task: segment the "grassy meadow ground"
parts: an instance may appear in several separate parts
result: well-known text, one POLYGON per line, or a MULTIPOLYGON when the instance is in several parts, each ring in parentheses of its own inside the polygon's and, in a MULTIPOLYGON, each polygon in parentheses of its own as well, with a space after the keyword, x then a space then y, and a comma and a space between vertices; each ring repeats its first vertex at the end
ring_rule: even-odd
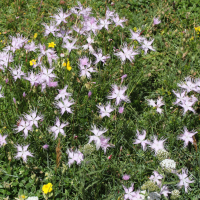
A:
MULTIPOLYGON (((184 187, 180 188, 180 199, 189 200, 198 200, 200 196, 200 96, 198 92, 190 91, 189 96, 193 95, 199 100, 192 106, 196 113, 188 111, 183 115, 183 108, 173 104, 177 99, 172 90, 179 90, 178 84, 182 83, 186 77, 200 78, 200 20, 199 16, 200 6, 197 0, 186 1, 178 0, 80 0, 81 4, 92 9, 93 16, 98 19, 104 17, 106 12, 105 6, 119 14, 120 18, 126 17, 127 21, 123 22, 124 28, 118 26, 108 30, 102 29, 95 37, 94 49, 103 48, 103 55, 111 55, 105 65, 99 62, 96 66, 97 73, 92 73, 92 79, 80 78, 78 65, 80 57, 87 56, 94 62, 95 58, 81 50, 72 50, 70 54, 65 49, 61 48, 61 38, 57 38, 52 35, 44 36, 45 29, 42 23, 48 24, 58 9, 62 8, 67 11, 78 4, 71 0, 27 0, 2 0, 0 4, 0 48, 2 52, 5 47, 10 44, 11 36, 19 34, 28 39, 28 43, 32 42, 45 44, 48 49, 48 43, 56 42, 55 50, 59 58, 53 65, 58 86, 54 88, 47 87, 43 92, 39 87, 32 86, 27 80, 21 79, 14 80, 8 68, 0 71, 0 79, 1 91, 5 97, 0 98, 0 135, 7 135, 6 144, 0 146, 0 199, 4 200, 25 199, 36 195, 39 199, 74 200, 84 199, 106 200, 123 199, 125 194, 123 185, 128 188, 134 183, 134 191, 139 190, 156 170, 165 177, 162 183, 167 185, 170 191, 178 189, 176 185, 180 181, 176 174, 163 172, 154 151, 149 148, 144 152, 139 144, 133 144, 136 138, 137 130, 147 132, 146 138, 150 140, 155 134, 159 140, 166 139, 165 148, 170 154, 169 158, 176 162, 176 168, 180 174, 182 168, 188 168, 188 177, 191 175, 194 182, 190 184, 190 189, 186 193, 184 187), (93 125, 107 129, 105 136, 110 138, 110 145, 105 154, 102 149, 97 150, 93 142, 90 151, 91 155, 84 154, 84 161, 78 165, 74 163, 69 168, 67 149, 79 149, 82 153, 86 151, 83 146, 88 143, 93 125), (129 45, 138 46, 138 41, 130 39, 130 29, 135 32, 141 29, 141 36, 154 40, 152 44, 156 51, 148 50, 146 56, 142 50, 132 63, 128 59, 124 63, 113 53, 113 49, 121 49, 125 41, 129 45), (119 114, 117 107, 110 117, 100 118, 97 105, 105 105, 113 84, 128 86, 126 93, 131 102, 123 102, 124 112, 119 114), (23 138, 23 133, 15 130, 23 115, 35 109, 43 115, 43 121, 38 122, 39 126, 30 131, 27 138, 23 138), (74 101, 73 114, 65 113, 60 115, 60 109, 56 108, 54 102, 59 89, 63 89, 67 85, 74 101), (65 136, 60 134, 56 139, 47 129, 55 124, 56 116, 60 119, 62 123, 69 122, 68 126, 64 128, 65 136), (15 144, 24 145, 29 145, 28 149, 34 157, 29 156, 26 163, 21 159, 16 159, 17 150, 15 144), (182 140, 176 140, 183 133, 184 127, 197 132, 188 146, 184 148, 182 140), (148 105, 148 99, 158 100, 159 96, 163 98, 162 114, 156 112, 156 108, 148 105), (48 183, 52 183, 54 189, 45 196, 42 187, 48 183), (153 26, 153 17, 159 17, 161 23, 153 26), (70 61, 71 70, 67 70, 63 63, 70 61), (129 180, 122 180, 124 174, 131 175, 129 180), (124 74, 128 75, 121 84, 121 78, 124 74), (50 145, 48 150, 41 147, 46 144, 50 145), (92 95, 88 97, 88 91, 92 91, 92 95), (26 96, 22 97, 25 91, 26 96), (64 57, 59 56, 63 53, 64 57)), ((38 53, 32 52, 27 53, 23 48, 16 50, 12 61, 8 67, 22 66, 24 73, 32 71, 30 61, 38 58, 38 53)), ((70 16, 65 27, 69 28, 80 22, 74 16, 70 16)), ((77 44, 81 46, 86 43, 85 35, 73 34, 78 40, 77 44)), ((170 193, 167 198, 162 195, 161 199, 172 199, 170 193)), ((116 105, 113 99, 110 104, 116 105)), ((35 72, 40 71, 35 67, 35 72)), ((47 63, 47 59, 42 59, 47 63)))

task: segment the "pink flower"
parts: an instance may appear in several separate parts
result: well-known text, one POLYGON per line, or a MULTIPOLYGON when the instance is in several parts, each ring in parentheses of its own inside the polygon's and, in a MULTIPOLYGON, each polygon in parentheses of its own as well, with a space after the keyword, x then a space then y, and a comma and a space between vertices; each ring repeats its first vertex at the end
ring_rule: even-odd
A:
POLYGON ((73 164, 76 160, 77 164, 78 164, 82 163, 80 162, 83 161, 84 157, 82 153, 81 152, 76 150, 76 151, 73 152, 73 151, 69 149, 68 148, 66 153, 68 154, 69 159, 68 160, 68 164, 70 168, 71 164, 73 164))
POLYGON ((156 184, 160 187, 162 182, 161 179, 163 179, 163 176, 161 175, 156 171, 152 172, 155 174, 150 176, 152 177, 149 178, 149 179, 156 183, 158 183, 156 184))
POLYGON ((110 95, 106 97, 109 99, 116 99, 116 100, 115 104, 118 105, 119 105, 121 101, 130 102, 129 98, 127 97, 129 96, 124 95, 124 94, 127 89, 127 87, 125 86, 119 87, 116 85, 112 85, 112 91, 110 95))
POLYGON ((95 125, 91 127, 94 129, 90 130, 93 134, 94 133, 95 136, 89 136, 89 138, 90 138, 88 143, 91 143, 93 140, 96 144, 96 148, 98 151, 101 146, 101 138, 100 140, 101 136, 104 136, 102 134, 106 132, 108 130, 106 129, 98 129, 95 125))
POLYGON ((88 93, 88 97, 89 99, 92 94, 92 92, 90 90, 88 93))
POLYGON ((143 49, 145 53, 144 54, 146 55, 148 50, 151 49, 149 50, 156 51, 152 46, 151 46, 154 40, 154 39, 150 41, 149 41, 145 39, 143 40, 142 40, 141 44, 142 44, 141 48, 143 49))
POLYGON ((155 25, 162 23, 161 22, 159 19, 160 18, 155 18, 154 16, 153 23, 155 25))
POLYGON ((17 133, 22 131, 23 129, 25 140, 28 135, 28 131, 32 131, 32 126, 29 121, 25 121, 22 119, 17 127, 17 128, 14 129, 18 132, 17 133))
POLYGON ((127 76, 127 74, 126 74, 122 76, 121 79, 121 83, 122 85, 123 81, 127 76))
POLYGON ((55 140, 57 138, 59 133, 60 133, 64 136, 65 136, 65 132, 64 132, 63 128, 69 124, 68 122, 66 123, 60 123, 60 121, 58 117, 57 116, 55 126, 49 128, 49 132, 50 132, 54 133, 55 137, 55 140))
POLYGON ((18 145, 16 146, 18 151, 16 156, 14 157, 17 159, 22 157, 23 161, 26 162, 27 162, 27 156, 35 157, 28 151, 27 150, 29 146, 30 145, 27 145, 23 147, 23 146, 18 145))
POLYGON ((64 88, 64 89, 59 90, 58 88, 59 94, 54 98, 57 100, 61 98, 64 100, 64 99, 70 97, 68 96, 72 96, 72 94, 67 92, 66 91, 68 87, 68 86, 67 84, 64 88))
POLYGON ((166 198, 170 192, 171 193, 166 185, 163 185, 161 189, 160 194, 163 194, 166 198))
POLYGON ((123 184, 123 187, 125 191, 124 200, 128 199, 131 200, 132 200, 135 195, 134 191, 133 193, 134 188, 134 184, 133 182, 130 188, 126 188, 123 184))
POLYGON ((121 108, 120 106, 118 111, 121 115, 124 111, 124 107, 122 106, 121 108))
POLYGON ((193 136, 197 133, 199 132, 195 132, 193 131, 189 132, 187 128, 185 126, 184 128, 184 133, 182 135, 178 136, 178 140, 179 139, 184 141, 184 147, 188 146, 188 144, 190 141, 193 145, 194 140, 193 142, 193 136))
POLYGON ((16 105, 16 100, 17 99, 13 98, 13 101, 16 105))
POLYGON ((185 192, 187 193, 189 188, 189 184, 195 182, 193 180, 189 180, 192 178, 188 177, 188 169, 184 168, 186 169, 182 169, 182 174, 179 174, 177 173, 178 178, 179 177, 180 181, 177 185, 180 189, 183 185, 185 188, 185 192))
POLYGON ((125 180, 129 180, 130 179, 130 175, 124 174, 126 175, 123 175, 122 179, 125 180))
POLYGON ((110 160, 112 156, 111 154, 110 156, 108 156, 109 161, 110 160))
POLYGON ((163 101, 162 102, 163 98, 164 97, 158 98, 157 103, 157 105, 154 100, 151 99, 147 100, 150 106, 152 106, 156 108, 157 112, 161 114, 162 113, 162 109, 160 107, 163 105, 165 105, 163 101))
POLYGON ((114 109, 111 105, 110 101, 109 103, 108 103, 105 105, 97 105, 97 107, 101 110, 99 111, 101 118, 102 116, 102 118, 106 116, 110 117, 110 114, 114 109))
POLYGON ((155 136, 153 137, 154 141, 149 143, 149 145, 155 152, 156 154, 158 150, 163 149, 164 149, 164 141, 165 143, 166 139, 161 140, 157 140, 157 136, 155 136))
POLYGON ((25 91, 24 93, 23 91, 23 97, 27 96, 26 95, 25 91))
POLYGON ((47 150, 49 147, 49 145, 45 144, 44 146, 43 144, 43 149, 47 150))
POLYGON ((136 130, 137 132, 137 138, 133 144, 141 144, 144 152, 146 149, 146 145, 150 143, 149 142, 148 140, 145 140, 146 135, 146 131, 144 130, 141 132, 143 133, 141 136, 138 130, 136 130))
POLYGON ((5 144, 7 144, 6 140, 5 140, 7 136, 7 135, 2 136, 0 133, 0 147, 1 147, 5 144))

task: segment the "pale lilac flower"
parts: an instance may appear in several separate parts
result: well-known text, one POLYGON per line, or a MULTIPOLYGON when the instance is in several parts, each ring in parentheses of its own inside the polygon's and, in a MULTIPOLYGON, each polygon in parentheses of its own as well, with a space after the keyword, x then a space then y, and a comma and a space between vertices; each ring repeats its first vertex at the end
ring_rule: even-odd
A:
POLYGON ((38 75, 35 75, 33 72, 33 70, 30 74, 28 71, 28 76, 23 78, 27 80, 31 83, 31 87, 32 86, 36 83, 38 83, 38 75))
POLYGON ((47 145, 46 143, 44 146, 43 144, 43 149, 47 150, 49 147, 48 143, 47 145))
POLYGON ((154 25, 160 24, 161 23, 161 19, 160 21, 159 18, 154 17, 153 22, 154 25))
POLYGON ((138 130, 136 130, 137 132, 137 136, 136 134, 137 138, 133 144, 141 144, 144 152, 146 149, 146 145, 150 143, 149 142, 148 140, 145 140, 146 135, 146 131, 144 130, 143 129, 141 136, 138 130))
POLYGON ((74 102, 72 99, 71 102, 68 98, 62 101, 60 101, 56 103, 56 107, 61 109, 61 115, 63 115, 65 111, 68 113, 72 113, 72 111, 70 107, 70 106, 74 104, 74 102))
POLYGON ((6 85, 7 84, 9 80, 7 77, 5 83, 6 81, 6 85))
POLYGON ((193 136, 197 133, 199 132, 195 132, 193 131, 189 132, 187 128, 185 126, 184 128, 184 133, 182 135, 178 136, 178 140, 179 139, 184 141, 184 148, 189 145, 188 144, 190 141, 193 145, 194 139, 193 141, 193 136))
POLYGON ((57 25, 56 23, 57 26, 60 25, 61 22, 67 23, 65 19, 66 18, 70 16, 71 14, 72 13, 68 13, 68 14, 63 12, 63 10, 61 7, 58 11, 60 12, 56 15, 50 16, 53 18, 55 18, 57 25))
POLYGON ((24 93, 23 91, 23 97, 27 96, 26 95, 25 91, 24 93))
POLYGON ((48 68, 41 67, 41 77, 39 78, 46 80, 46 83, 49 83, 50 78, 54 78, 57 76, 51 72, 55 69, 54 68, 46 69, 48 68))
POLYGON ((102 118, 106 116, 110 117, 110 114, 114 109, 111 105, 110 101, 109 103, 108 103, 105 105, 98 105, 96 106, 100 109, 99 112, 102 118))
POLYGON ((86 66, 79 66, 80 68, 80 75, 78 76, 85 77, 86 76, 89 80, 91 78, 91 74, 90 73, 94 72, 98 72, 92 68, 94 67, 86 66))
POLYGON ((168 197, 168 193, 169 195, 171 193, 168 188, 167 185, 163 185, 160 191, 160 194, 162 194, 166 197, 168 197))
POLYGON ((154 40, 153 38, 151 41, 149 41, 145 39, 143 41, 142 39, 141 45, 142 43, 141 48, 146 52, 144 54, 146 55, 148 50, 151 49, 149 50, 156 51, 156 50, 152 48, 154 47, 151 46, 154 40))
POLYGON ((127 76, 127 74, 124 74, 121 78, 121 83, 122 85, 123 81, 127 76))
POLYGON ((104 63, 103 64, 107 61, 106 60, 110 58, 109 54, 108 56, 103 56, 102 51, 102 49, 98 49, 98 53, 93 52, 95 53, 92 54, 96 57, 95 63, 94 61, 94 64, 98 64, 100 61, 104 63))
POLYGON ((157 103, 155 103, 155 101, 151 99, 149 100, 147 100, 150 106, 152 106, 156 108, 157 112, 161 114, 162 113, 162 109, 160 107, 163 105, 165 105, 163 101, 162 102, 163 98, 164 97, 161 97, 157 99, 157 103))
POLYGON ((94 39, 91 38, 91 34, 88 34, 88 38, 86 39, 88 43, 89 44, 86 44, 82 46, 84 50, 89 49, 90 52, 93 53, 94 53, 94 50, 91 44, 94 43, 94 39))
POLYGON ((118 87, 118 86, 114 84, 113 86, 112 84, 112 91, 110 95, 106 97, 109 99, 116 99, 116 100, 115 104, 118 105, 122 102, 120 101, 130 102, 129 98, 127 97, 129 96, 124 95, 124 94, 127 89, 127 87, 125 86, 118 87))
POLYGON ((88 97, 89 99, 92 94, 92 92, 90 90, 88 93, 88 97))
POLYGON ((70 97, 68 96, 72 96, 72 94, 67 92, 66 91, 68 87, 68 86, 67 84, 64 88, 64 89, 59 90, 58 88, 59 93, 55 98, 55 100, 57 100, 61 98, 64 100, 64 99, 70 97))
POLYGON ((140 53, 136 51, 133 51, 133 46, 128 47, 126 42, 125 44, 124 42, 123 46, 122 51, 115 53, 113 54, 119 57, 121 60, 123 64, 127 58, 131 63, 134 59, 134 56, 140 53))
POLYGON ((98 129, 95 125, 91 127, 94 129, 90 130, 93 134, 94 133, 95 136, 89 136, 89 138, 90 138, 88 143, 90 144, 93 140, 94 141, 96 145, 96 148, 98 151, 101 145, 101 138, 100 140, 101 136, 104 136, 102 134, 106 132, 108 130, 106 129, 98 129))
POLYGON ((43 23, 41 24, 45 27, 45 31, 44 35, 47 36, 51 33, 54 35, 52 36, 55 36, 55 32, 60 30, 56 27, 56 25, 54 21, 50 21, 50 25, 48 26, 47 24, 43 23))
POLYGON ((30 114, 29 115, 27 114, 26 113, 25 118, 30 124, 30 126, 33 126, 33 123, 38 129, 38 121, 44 118, 44 116, 40 115, 41 114, 37 115, 37 110, 32 110, 30 114))
POLYGON ((180 84, 177 84, 178 86, 186 90, 188 94, 190 91, 196 91, 197 86, 198 82, 197 80, 197 82, 193 79, 189 77, 186 77, 185 80, 185 82, 181 82, 180 84))
POLYGON ((129 39, 136 40, 140 43, 145 39, 141 36, 140 35, 140 31, 134 32, 130 29, 131 34, 131 38, 129 39))
POLYGON ((28 131, 32 131, 32 127, 29 121, 25 121, 22 119, 17 127, 17 128, 14 129, 18 132, 16 133, 23 131, 24 133, 24 135, 25 139, 26 139, 28 135, 28 131))
POLYGON ((100 146, 103 150, 105 155, 106 153, 106 151, 108 147, 114 147, 112 146, 109 144, 108 145, 108 140, 109 142, 110 138, 107 138, 103 136, 100 136, 100 146))
POLYGON ((134 184, 133 182, 130 188, 126 188, 123 184, 123 187, 125 191, 124 200, 128 199, 131 200, 132 200, 135 194, 133 191, 134 189, 134 184))
POLYGON ((109 10, 109 8, 107 6, 105 17, 106 15, 106 19, 110 19, 111 17, 111 20, 113 16, 114 18, 114 12, 109 10))
MULTIPOLYGON (((8 52, 0 52, 0 65, 1 65, 5 66, 7 68, 8 67, 8 63, 15 61, 14 60, 12 54, 8 52)), ((1 68, 4 72, 5 69, 1 66, 1 68)))
POLYGON ((116 27, 117 26, 121 26, 123 29, 124 27, 122 23, 127 21, 128 20, 124 18, 120 19, 118 14, 115 14, 112 19, 114 22, 116 27))
POLYGON ((48 49, 46 52, 47 57, 50 67, 52 66, 52 60, 56 61, 58 58, 57 54, 56 53, 53 49, 48 49))
POLYGON ((61 53, 60 56, 61 57, 63 58, 65 56, 64 53, 61 53))
POLYGON ((181 93, 177 92, 179 91, 175 92, 173 89, 172 91, 176 96, 177 97, 176 102, 172 103, 175 105, 182 102, 185 102, 186 98, 186 91, 181 91, 181 93))
POLYGON ((30 44, 27 44, 24 46, 24 50, 25 48, 29 53, 31 51, 36 52, 34 51, 38 48, 32 40, 30 44))
POLYGON ((125 180, 129 180, 130 179, 130 175, 124 174, 126 175, 123 175, 122 179, 125 180))
POLYGON ((107 19, 100 19, 100 25, 99 25, 102 30, 103 26, 108 32, 108 25, 112 23, 107 19))
POLYGON ((76 161, 78 165, 79 164, 81 163, 82 160, 83 162, 84 157, 82 153, 81 152, 76 150, 77 151, 72 152, 74 151, 70 151, 70 148, 69 150, 68 148, 66 153, 67 153, 69 158, 68 161, 69 168, 71 165, 72 164, 76 161))
POLYGON ((187 194, 189 188, 189 184, 194 182, 194 180, 191 180, 191 177, 188 177, 188 169, 187 168, 183 169, 182 170, 182 174, 179 174, 177 173, 178 178, 179 177, 180 181, 177 185, 180 189, 183 185, 185 187, 185 191, 187 194))
POLYGON ((77 46, 76 48, 75 44, 77 40, 78 39, 73 39, 71 43, 70 44, 69 40, 65 39, 67 40, 63 40, 64 42, 62 46, 62 47, 67 49, 69 53, 70 53, 72 49, 77 49, 77 46))
POLYGON ((0 133, 0 147, 1 147, 5 144, 7 144, 6 140, 5 140, 8 135, 4 135, 3 137, 0 133))
POLYGON ((158 150, 163 149, 164 149, 164 142, 168 139, 163 139, 159 140, 158 141, 157 136, 154 135, 153 138, 154 139, 153 142, 149 142, 149 144, 150 148, 154 150, 155 152, 156 154, 158 150))
POLYGON ((161 175, 156 171, 153 172, 154 175, 151 175, 151 177, 149 179, 156 183, 158 183, 156 184, 160 187, 162 183, 161 179, 163 179, 163 176, 161 175))
POLYGON ((64 132, 63 128, 69 124, 68 122, 66 123, 60 123, 60 121, 58 117, 57 116, 55 126, 49 128, 49 132, 52 132, 55 136, 55 140, 57 138, 59 133, 60 133, 64 136, 66 136, 65 132, 64 132))
POLYGON ((13 100, 14 104, 16 104, 16 99, 14 97, 13 100))
POLYGON ((182 102, 177 105, 181 106, 184 110, 183 115, 185 115, 188 110, 193 111, 191 112, 196 113, 194 109, 192 107, 196 101, 196 99, 194 103, 192 100, 192 102, 188 100, 184 101, 186 102, 182 102))
POLYGON ((16 78, 22 79, 20 78, 26 74, 21 70, 21 67, 23 66, 19 65, 17 68, 15 65, 15 69, 10 68, 10 71, 15 81, 18 79, 16 78))
POLYGON ((23 161, 26 162, 27 162, 27 156, 35 157, 28 151, 27 150, 29 146, 29 145, 24 146, 16 145, 18 151, 16 156, 14 157, 17 159, 22 157, 23 161))
POLYGON ((122 106, 121 108, 120 106, 118 111, 121 115, 124 111, 124 107, 122 106))
POLYGON ((97 22, 96 18, 92 17, 90 17, 85 23, 85 27, 86 31, 89 31, 87 32, 92 31, 96 36, 96 31, 100 29, 98 25, 97 26, 97 22))

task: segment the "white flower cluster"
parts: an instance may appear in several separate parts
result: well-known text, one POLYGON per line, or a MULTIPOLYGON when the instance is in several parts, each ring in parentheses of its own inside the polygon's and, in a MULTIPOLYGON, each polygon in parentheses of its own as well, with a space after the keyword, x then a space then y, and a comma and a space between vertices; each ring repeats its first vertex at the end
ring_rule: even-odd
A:
POLYGON ((173 172, 174 169, 175 171, 176 167, 176 162, 174 160, 168 159, 164 159, 166 160, 163 160, 160 164, 163 169, 168 171, 169 172, 173 172))
POLYGON ((25 200, 39 200, 38 197, 29 197, 25 200))

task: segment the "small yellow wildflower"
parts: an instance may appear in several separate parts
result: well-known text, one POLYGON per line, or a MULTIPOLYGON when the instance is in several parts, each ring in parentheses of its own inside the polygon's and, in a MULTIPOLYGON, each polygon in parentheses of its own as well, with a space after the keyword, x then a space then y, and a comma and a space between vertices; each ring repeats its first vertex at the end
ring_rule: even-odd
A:
POLYGON ((70 61, 68 59, 67 63, 67 67, 66 67, 68 71, 71 71, 72 67, 70 65, 70 61))
POLYGON ((63 65, 65 67, 68 65, 64 62, 63 65))
POLYGON ((21 198, 25 199, 26 198, 25 195, 21 195, 21 198))
POLYGON ((6 125, 5 127, 2 128, 6 129, 6 125))
POLYGON ((1 31, 0 33, 1 35, 1 31))
POLYGON ((137 30, 137 28, 135 27, 133 29, 135 33, 137 30))
POLYGON ((46 194, 52 191, 52 186, 54 186, 50 183, 49 183, 45 185, 43 185, 42 190, 44 193, 45 194, 46 194))
POLYGON ((34 35, 35 40, 37 38, 38 34, 36 32, 34 35))
POLYGON ((57 45, 53 42, 47 44, 49 44, 48 48, 49 47, 55 48, 53 47, 57 45))
POLYGON ((189 40, 191 41, 194 40, 194 39, 193 35, 189 40))
POLYGON ((30 61, 30 65, 32 66, 36 64, 36 59, 35 61, 34 59, 30 61))

